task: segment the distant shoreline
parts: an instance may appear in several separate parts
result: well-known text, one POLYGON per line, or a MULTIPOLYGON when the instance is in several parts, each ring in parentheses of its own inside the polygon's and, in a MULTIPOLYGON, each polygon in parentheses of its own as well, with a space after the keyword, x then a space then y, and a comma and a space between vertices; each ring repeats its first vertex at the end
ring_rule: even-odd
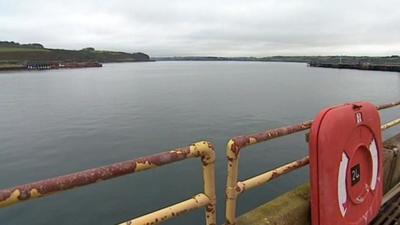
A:
POLYGON ((45 70, 64 69, 85 68, 91 68, 102 67, 103 65, 99 63, 93 62, 81 62, 79 63, 44 63, 36 64, 32 63, 24 65, 17 64, 13 65, 11 64, 5 65, 1 65, 0 63, 0 71, 21 70, 35 71, 36 70, 45 70))
POLYGON ((89 47, 78 50, 55 49, 45 48, 41 43, 22 44, 10 41, 0 41, 0 70, 17 70, 48 69, 71 68, 94 67, 100 67, 101 63, 116 62, 148 62, 152 61, 149 55, 139 52, 132 53, 111 51, 99 50, 89 47))
POLYGON ((366 56, 281 56, 259 57, 225 57, 203 56, 184 56, 162 57, 153 57, 151 58, 157 61, 246 61, 269 62, 286 62, 309 63, 316 62, 321 63, 342 64, 361 64, 366 63, 378 65, 400 65, 400 57, 396 55, 391 56, 374 57, 366 56))
POLYGON ((157 57, 151 58, 160 61, 225 61, 248 62, 275 62, 298 63, 305 63, 312 67, 334 68, 339 69, 347 69, 370 70, 379 71, 400 72, 400 57, 396 55, 391 56, 381 57, 355 56, 282 56, 260 57, 223 57, 201 56, 168 57, 157 57))
POLYGON ((112 63, 136 63, 151 62, 155 62, 155 60, 149 60, 147 61, 127 61, 107 62, 103 63, 91 62, 66 63, 55 63, 47 62, 49 63, 31 64, 25 64, 27 65, 19 64, 0 64, 0 72, 5 71, 16 71, 20 70, 33 71, 47 70, 60 69, 65 69, 86 68, 96 68, 103 67, 103 64, 112 63))
POLYGON ((339 69, 353 69, 362 70, 381 71, 396 72, 400 72, 400 65, 376 65, 367 63, 355 64, 345 64, 341 63, 337 64, 327 63, 320 63, 312 62, 308 64, 308 65, 312 67, 330 68, 339 69))

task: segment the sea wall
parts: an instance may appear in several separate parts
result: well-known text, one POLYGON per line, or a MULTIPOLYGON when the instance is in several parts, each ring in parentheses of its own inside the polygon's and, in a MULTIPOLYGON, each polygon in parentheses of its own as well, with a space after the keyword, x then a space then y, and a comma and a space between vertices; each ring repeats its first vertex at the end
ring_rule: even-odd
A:
POLYGON ((318 63, 312 62, 308 64, 310 65, 308 66, 315 67, 331 68, 344 69, 352 69, 365 70, 384 71, 400 72, 400 65, 378 65, 366 63, 356 64, 352 64, 332 63, 318 63))

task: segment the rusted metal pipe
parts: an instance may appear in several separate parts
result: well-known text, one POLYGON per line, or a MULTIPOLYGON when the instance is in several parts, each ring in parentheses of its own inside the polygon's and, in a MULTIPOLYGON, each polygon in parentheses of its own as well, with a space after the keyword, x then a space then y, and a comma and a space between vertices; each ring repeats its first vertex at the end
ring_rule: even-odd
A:
POLYGON ((133 173, 142 171, 167 164, 175 162, 191 157, 190 152, 190 147, 185 147, 183 148, 179 148, 171 151, 140 158, 117 163, 102 167, 87 170, 36 182, 22 185, 6 189, 0 190, 0 207, 4 207, 23 201, 48 195, 57 192, 68 190, 73 188, 87 185, 101 181, 133 173))
POLYGON ((157 224, 164 221, 195 209, 205 206, 206 225, 216 225, 216 205, 215 182, 215 153, 214 148, 212 144, 204 141, 196 143, 190 146, 188 157, 200 157, 203 165, 204 194, 200 194, 191 199, 160 210, 143 216, 126 222, 121 224, 126 225, 157 224))
POLYGON ((378 110, 380 110, 390 108, 397 106, 400 106, 400 101, 396 101, 398 102, 393 102, 385 104, 378 105, 376 106, 378 110))
MULTIPOLYGON (((304 166, 309 164, 309 156, 307 156, 303 158, 292 162, 277 168, 264 173, 246 180, 237 182, 236 191, 239 194, 247 190, 257 187, 270 181, 280 176, 288 173, 292 171, 300 168, 304 166)), ((384 130, 389 128, 400 124, 400 119, 396 119, 396 120, 391 121, 382 125, 380 129, 384 130)))
MULTIPOLYGON (((215 190, 215 155, 214 148, 209 142, 199 142, 190 146, 150 156, 118 163, 107 166, 91 169, 58 177, 18 186, 11 188, 0 190, 0 207, 5 207, 23 201, 45 196, 54 193, 71 189, 77 187, 83 186, 132 173, 138 172, 189 158, 200 157, 203 165, 204 194, 208 199, 206 210, 206 225, 215 225, 216 221, 215 210, 216 199, 215 190)), ((238 185, 237 179, 240 150, 247 146, 290 134, 309 129, 313 121, 306 121, 300 124, 274 129, 246 136, 239 136, 230 140, 227 145, 228 167, 228 176, 226 192, 227 196, 227 224, 235 224, 235 216, 237 192, 235 189, 238 185)), ((247 188, 251 187, 254 179, 254 187, 259 185, 255 178, 266 179, 267 175, 263 174, 243 182, 238 182, 245 185, 248 182, 247 188)), ((400 105, 400 101, 376 106, 378 110, 389 108, 400 105)), ((400 123, 400 119, 382 125, 382 129, 387 129, 400 123)), ((306 162, 302 161, 299 166, 306 162)))
POLYGON ((382 125, 381 124, 381 129, 384 130, 385 130, 400 124, 400 118, 398 119, 396 119, 386 123, 382 125))
POLYGON ((251 189, 257 187, 266 183, 280 176, 288 173, 292 171, 300 168, 305 166, 309 164, 309 156, 307 156, 303 158, 284 165, 264 173, 246 180, 244 181, 238 182, 236 188, 236 192, 239 194, 251 189))
POLYGON ((137 218, 118 224, 121 225, 141 225, 158 224, 172 218, 176 217, 193 210, 204 207, 210 203, 210 199, 206 195, 201 193, 187 200, 159 210, 137 218))
POLYGON ((306 121, 302 123, 269 130, 250 135, 243 136, 239 136, 232 139, 228 142, 226 151, 228 162, 228 172, 226 188, 226 225, 234 225, 236 220, 236 210, 237 198, 238 194, 236 190, 238 173, 239 159, 241 149, 251 145, 298 132, 306 130, 311 127, 312 121, 306 121))
POLYGON ((113 178, 154 168, 160 166, 191 158, 201 158, 203 169, 204 193, 193 199, 185 202, 179 206, 194 206, 190 204, 194 200, 198 202, 195 207, 205 206, 206 222, 207 225, 216 225, 216 205, 215 182, 215 153, 213 145, 205 141, 201 141, 193 144, 189 146, 162 153, 127 161, 121 162, 106 166, 87 170, 79 172, 22 185, 2 190, 0 190, 0 207, 6 207, 19 202, 40 197, 59 192, 113 178), (207 201, 204 200, 206 197, 207 201))
POLYGON ((247 146, 266 141, 291 134, 306 130, 310 128, 312 123, 312 119, 308 121, 305 121, 301 123, 282 127, 268 130, 261 132, 249 135, 239 136, 235 137, 228 142, 228 146, 227 153, 230 156, 235 157, 239 154, 240 150, 247 146))

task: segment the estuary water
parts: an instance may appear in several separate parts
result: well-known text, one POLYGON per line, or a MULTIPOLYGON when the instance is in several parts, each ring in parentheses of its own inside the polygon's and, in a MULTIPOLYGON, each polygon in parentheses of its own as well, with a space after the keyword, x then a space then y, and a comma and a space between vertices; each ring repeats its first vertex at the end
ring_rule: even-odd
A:
MULTIPOLYGON (((0 73, 0 189, 160 152, 187 145, 200 140, 209 140, 215 144, 217 153, 216 171, 218 202, 218 224, 222 224, 225 212, 224 191, 226 172, 225 145, 229 138, 312 119, 322 107, 352 101, 365 100, 377 104, 400 100, 400 73, 312 68, 300 63, 232 62, 153 62, 149 63, 133 63, 105 64, 103 68, 95 68, 64 70, 5 72, 0 73)), ((99 225, 114 224, 133 218, 189 198, 202 191, 202 179, 201 166, 198 160, 186 160, 163 168, 130 175, 6 208, 0 209, 0 225, 34 225, 49 224, 70 225, 95 224, 99 225)), ((251 147, 242 152, 240 166, 240 179, 244 179, 306 155, 308 150, 304 137, 304 132, 251 147)), ((243 213, 307 181, 309 168, 305 168, 241 195, 238 202, 238 214, 243 213)), ((203 210, 198 210, 171 221, 166 224, 204 224, 203 210)), ((400 114, 399 108, 382 112, 382 120, 387 121, 400 114)), ((386 137, 400 131, 400 128, 393 128, 385 133, 386 137)))

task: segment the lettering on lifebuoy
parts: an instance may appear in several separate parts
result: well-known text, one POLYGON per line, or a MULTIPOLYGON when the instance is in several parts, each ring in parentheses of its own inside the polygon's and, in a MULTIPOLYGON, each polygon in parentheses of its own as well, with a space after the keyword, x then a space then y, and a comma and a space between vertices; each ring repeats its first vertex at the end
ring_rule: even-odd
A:
POLYGON ((362 122, 363 122, 363 120, 361 112, 357 112, 356 115, 356 124, 358 124, 362 122))

